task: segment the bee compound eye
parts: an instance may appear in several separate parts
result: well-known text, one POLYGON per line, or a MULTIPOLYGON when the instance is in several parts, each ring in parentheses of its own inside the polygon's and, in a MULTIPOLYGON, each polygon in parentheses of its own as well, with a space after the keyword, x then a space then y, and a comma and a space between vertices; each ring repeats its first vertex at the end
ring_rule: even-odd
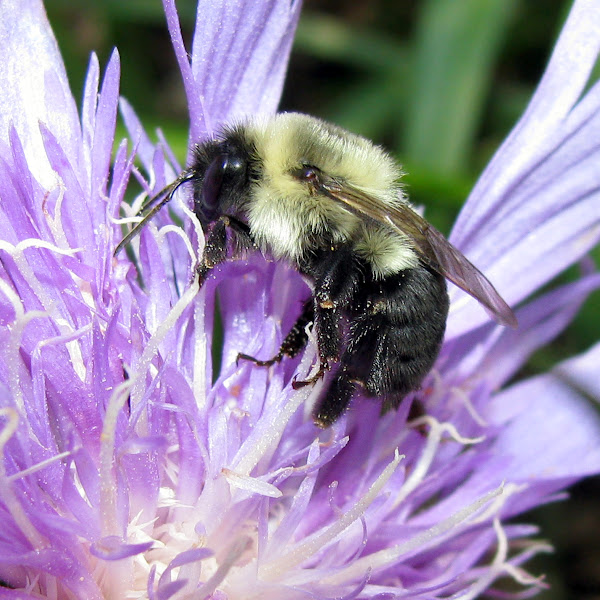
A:
POLYGON ((227 161, 226 156, 220 155, 212 160, 204 175, 201 192, 201 206, 204 211, 211 211, 216 208, 223 181, 223 176, 227 161))
POLYGON ((244 160, 236 154, 228 153, 217 154, 208 167, 205 173, 202 186, 201 199, 201 204, 202 210, 207 216, 211 216, 216 210, 219 204, 220 196, 241 178, 245 178, 246 164, 244 160))

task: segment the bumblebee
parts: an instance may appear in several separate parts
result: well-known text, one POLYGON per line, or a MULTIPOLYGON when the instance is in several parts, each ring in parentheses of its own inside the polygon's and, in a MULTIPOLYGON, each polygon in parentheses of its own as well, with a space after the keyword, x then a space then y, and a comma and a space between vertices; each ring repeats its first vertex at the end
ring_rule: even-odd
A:
POLYGON ((194 211, 206 235, 205 248, 196 268, 202 283, 213 268, 227 260, 235 260, 254 249, 293 266, 311 284, 312 294, 276 356, 264 361, 241 353, 240 357, 265 367, 299 352, 307 342, 306 327, 312 325, 317 340, 319 367, 315 377, 294 383, 296 388, 326 378, 313 415, 316 425, 327 428, 343 414, 357 390, 368 396, 382 398, 385 408, 396 407, 409 392, 417 389, 435 362, 442 344, 449 306, 446 278, 477 299, 502 324, 516 327, 516 317, 486 277, 410 206, 399 182, 402 172, 390 155, 366 139, 318 119, 298 113, 285 113, 265 118, 254 118, 223 129, 220 135, 195 147, 192 165, 149 203, 145 216, 117 247, 118 252, 171 197, 179 186, 190 181, 193 188, 194 211))

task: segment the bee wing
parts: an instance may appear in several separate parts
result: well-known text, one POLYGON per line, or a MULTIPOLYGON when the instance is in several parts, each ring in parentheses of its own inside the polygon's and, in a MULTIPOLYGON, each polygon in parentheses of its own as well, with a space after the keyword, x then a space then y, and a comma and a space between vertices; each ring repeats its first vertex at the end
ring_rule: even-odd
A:
POLYGON ((435 228, 429 224, 426 234, 427 240, 434 252, 439 266, 437 270, 455 284, 480 302, 492 315, 499 323, 514 328, 518 327, 518 322, 512 310, 500 295, 486 276, 476 267, 435 228))
POLYGON ((408 236, 413 244, 413 249, 426 264, 479 301, 499 323, 515 328, 517 324, 517 320, 512 310, 499 294, 489 280, 456 248, 437 230, 407 204, 401 203, 391 207, 376 198, 352 187, 332 179, 320 182, 319 190, 336 202, 340 203, 355 213, 369 217, 376 221, 387 225, 408 236))

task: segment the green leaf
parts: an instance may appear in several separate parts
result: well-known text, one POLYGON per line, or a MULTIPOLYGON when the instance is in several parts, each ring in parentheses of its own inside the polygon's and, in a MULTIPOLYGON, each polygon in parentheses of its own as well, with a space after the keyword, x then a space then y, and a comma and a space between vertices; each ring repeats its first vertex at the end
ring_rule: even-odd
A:
POLYGON ((325 60, 335 61, 372 71, 388 72, 395 69, 401 64, 406 53, 403 47, 393 38, 384 35, 380 32, 365 30, 349 26, 339 19, 306 10, 301 17, 295 37, 295 49, 325 60))
POLYGON ((474 138, 495 62, 516 4, 515 0, 428 0, 424 5, 417 29, 411 105, 407 125, 405 150, 410 161, 446 173, 456 173, 466 170, 469 149, 474 138))

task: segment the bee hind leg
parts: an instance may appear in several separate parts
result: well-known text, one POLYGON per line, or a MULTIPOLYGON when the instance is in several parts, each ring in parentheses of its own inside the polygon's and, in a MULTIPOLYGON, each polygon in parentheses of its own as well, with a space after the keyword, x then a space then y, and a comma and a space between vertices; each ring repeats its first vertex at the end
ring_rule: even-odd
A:
POLYGON ((360 382, 352 378, 345 365, 342 365, 335 375, 324 396, 319 401, 313 412, 313 420, 317 426, 324 429, 332 425, 335 421, 339 419, 346 410, 360 382))

